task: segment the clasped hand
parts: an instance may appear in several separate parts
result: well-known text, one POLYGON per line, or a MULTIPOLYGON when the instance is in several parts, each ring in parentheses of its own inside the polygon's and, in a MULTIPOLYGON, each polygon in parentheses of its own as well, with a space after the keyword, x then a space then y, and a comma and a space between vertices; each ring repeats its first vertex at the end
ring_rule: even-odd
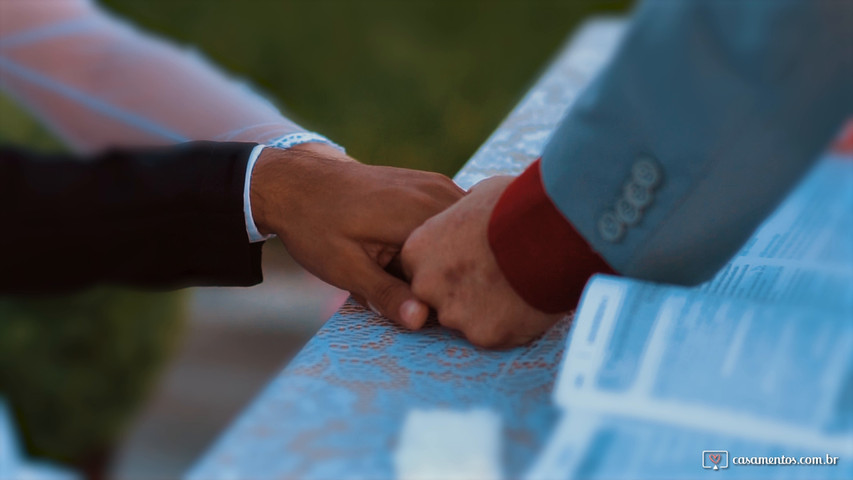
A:
POLYGON ((542 312, 527 304, 515 291, 505 278, 488 244, 487 231, 491 213, 500 196, 514 177, 500 176, 485 180, 474 186, 466 196, 413 231, 403 247, 402 264, 414 294, 435 309, 439 323, 446 327, 462 332, 471 343, 486 348, 503 348, 525 344, 542 334, 562 316, 542 312))
POLYGON ((364 165, 333 148, 322 144, 305 144, 285 150, 264 149, 252 173, 251 203, 254 219, 261 233, 276 233, 295 260, 324 281, 351 292, 356 299, 406 328, 415 330, 423 326, 432 307, 441 325, 461 332, 474 344, 485 347, 506 347, 526 343, 548 329, 561 316, 545 314, 526 304, 514 291, 502 274, 488 245, 486 233, 491 210, 512 177, 495 177, 480 183, 467 194, 448 178, 440 174, 388 167, 364 165), (386 267, 399 255, 409 284, 385 271, 386 267))

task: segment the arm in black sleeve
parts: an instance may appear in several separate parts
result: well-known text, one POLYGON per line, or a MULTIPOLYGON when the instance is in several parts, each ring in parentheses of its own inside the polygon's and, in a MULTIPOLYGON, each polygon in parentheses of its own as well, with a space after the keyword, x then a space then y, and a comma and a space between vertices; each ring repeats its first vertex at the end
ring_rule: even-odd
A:
POLYGON ((252 285, 261 282, 261 243, 248 243, 243 206, 243 192, 247 161, 254 144, 193 142, 173 147, 111 150, 91 158, 38 154, 8 147, 0 147, 0 293, 34 293, 64 291, 100 283, 124 284, 147 287, 168 288, 192 285, 252 285))

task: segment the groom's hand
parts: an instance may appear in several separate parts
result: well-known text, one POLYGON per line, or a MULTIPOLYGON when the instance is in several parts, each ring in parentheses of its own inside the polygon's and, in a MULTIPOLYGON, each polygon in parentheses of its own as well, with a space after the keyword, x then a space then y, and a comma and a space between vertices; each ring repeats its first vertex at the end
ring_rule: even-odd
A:
POLYGON ((504 276, 489 246, 487 231, 491 213, 501 194, 514 177, 492 177, 475 186, 467 196, 414 231, 405 244, 402 254, 403 269, 411 280, 412 292, 436 310, 439 322, 446 327, 460 331, 474 344, 485 347, 509 347, 526 343, 540 335, 558 320, 563 314, 546 314, 528 305, 514 290, 504 276))
POLYGON ((360 301, 369 304, 385 316, 409 328, 416 328, 423 324, 428 314, 428 307, 413 295, 408 285, 383 270, 399 252, 411 232, 429 218, 444 210, 462 197, 465 193, 448 178, 436 173, 361 164, 334 148, 319 143, 308 143, 285 150, 265 148, 253 169, 250 194, 253 217, 260 232, 277 234, 295 260, 312 273, 330 284, 349 291, 360 301))

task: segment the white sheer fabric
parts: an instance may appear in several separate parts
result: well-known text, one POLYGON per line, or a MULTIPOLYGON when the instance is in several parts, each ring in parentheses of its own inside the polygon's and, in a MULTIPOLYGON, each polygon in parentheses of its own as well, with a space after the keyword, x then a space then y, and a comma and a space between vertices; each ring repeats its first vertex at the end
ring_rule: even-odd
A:
POLYGON ((242 83, 229 78, 194 52, 144 33, 105 12, 92 2, 85 0, 3 0, 0 4, 0 88, 31 110, 77 151, 89 152, 113 145, 158 145, 193 140, 246 141, 274 144, 277 138, 304 130, 286 118, 271 104, 242 83))

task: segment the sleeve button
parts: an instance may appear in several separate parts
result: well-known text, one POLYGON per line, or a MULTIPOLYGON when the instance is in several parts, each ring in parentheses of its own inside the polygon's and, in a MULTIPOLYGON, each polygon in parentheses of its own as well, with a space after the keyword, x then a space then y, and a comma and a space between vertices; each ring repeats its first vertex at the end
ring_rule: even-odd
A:
POLYGON ((619 220, 615 214, 611 212, 607 212, 601 216, 598 222, 598 229, 600 234, 605 241, 612 243, 618 242, 621 239, 625 232, 625 225, 619 220))
POLYGON ((661 183, 662 177, 662 173, 660 168, 654 160, 649 157, 642 157, 632 166, 632 176, 635 183, 643 187, 651 189, 655 188, 661 183))
POLYGON ((641 211, 624 198, 620 198, 616 203, 615 207, 616 215, 620 221, 630 227, 636 225, 641 220, 642 216, 641 211))
POLYGON ((642 209, 648 206, 653 201, 653 194, 648 188, 641 186, 632 181, 624 185, 623 192, 624 198, 637 209, 642 209))

